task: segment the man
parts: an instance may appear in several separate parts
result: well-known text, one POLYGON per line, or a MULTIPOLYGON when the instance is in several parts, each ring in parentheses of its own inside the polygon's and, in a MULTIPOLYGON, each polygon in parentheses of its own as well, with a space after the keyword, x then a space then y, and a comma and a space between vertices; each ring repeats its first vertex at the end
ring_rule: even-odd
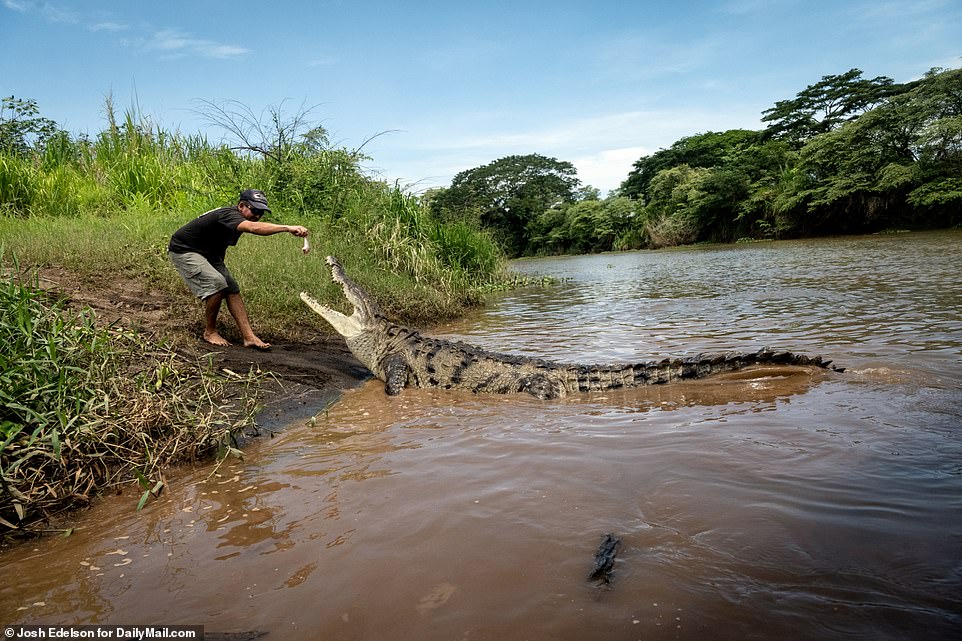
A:
POLYGON ((259 221, 263 215, 270 212, 265 194, 260 190, 248 189, 241 192, 238 205, 208 211, 183 226, 173 234, 168 247, 168 254, 171 261, 192 292, 205 303, 205 327, 203 336, 206 341, 217 346, 227 346, 231 344, 217 332, 217 319, 222 302, 226 300, 227 306, 237 325, 245 347, 268 350, 271 346, 255 335, 251 327, 238 285, 224 263, 227 247, 235 245, 243 232, 264 236, 285 232, 305 238, 310 234, 306 227, 274 224, 259 221))

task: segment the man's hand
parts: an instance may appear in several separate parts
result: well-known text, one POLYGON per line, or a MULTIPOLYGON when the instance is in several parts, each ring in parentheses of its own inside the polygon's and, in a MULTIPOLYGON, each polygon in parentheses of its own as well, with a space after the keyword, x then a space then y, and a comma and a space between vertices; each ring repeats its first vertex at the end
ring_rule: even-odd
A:
POLYGON ((290 233, 298 237, 306 238, 310 233, 308 229, 302 226, 289 226, 290 233))

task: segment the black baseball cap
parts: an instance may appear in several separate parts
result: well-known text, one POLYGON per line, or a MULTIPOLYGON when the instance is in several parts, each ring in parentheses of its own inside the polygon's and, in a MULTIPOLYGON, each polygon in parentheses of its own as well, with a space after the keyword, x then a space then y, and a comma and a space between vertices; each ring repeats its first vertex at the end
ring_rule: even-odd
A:
POLYGON ((240 195, 239 200, 246 201, 249 203, 251 208, 270 212, 266 197, 263 191, 255 189, 248 189, 241 192, 240 195))

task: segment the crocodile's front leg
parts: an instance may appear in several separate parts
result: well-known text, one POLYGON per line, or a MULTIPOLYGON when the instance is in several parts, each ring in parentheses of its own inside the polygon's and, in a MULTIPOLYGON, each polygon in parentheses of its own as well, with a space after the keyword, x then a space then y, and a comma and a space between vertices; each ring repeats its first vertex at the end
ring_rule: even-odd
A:
POLYGON ((383 362, 385 386, 385 392, 389 395, 399 395, 406 385, 408 379, 409 369, 403 357, 397 353, 388 358, 383 362))

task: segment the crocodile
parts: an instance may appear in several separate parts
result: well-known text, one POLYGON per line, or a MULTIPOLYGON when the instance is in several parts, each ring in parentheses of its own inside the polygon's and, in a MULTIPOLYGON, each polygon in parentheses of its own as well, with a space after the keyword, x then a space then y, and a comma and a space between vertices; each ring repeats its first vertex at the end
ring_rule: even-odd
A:
POLYGON ((396 324, 384 316, 376 302, 360 287, 349 278, 337 258, 329 255, 326 259, 334 282, 340 285, 354 312, 348 316, 319 302, 306 292, 300 294, 301 299, 343 336, 349 349, 359 361, 384 383, 387 395, 398 395, 406 386, 466 389, 478 393, 528 393, 540 399, 558 399, 572 393, 652 385, 705 377, 757 365, 793 365, 829 368, 832 362, 819 357, 763 348, 756 352, 705 354, 684 358, 668 358, 627 365, 579 365, 554 362, 538 358, 493 352, 459 341, 452 341, 426 335, 415 329, 396 324))
POLYGON ((588 579, 592 581, 599 581, 605 585, 609 585, 611 581, 611 576, 618 550, 622 541, 611 534, 606 534, 604 539, 595 555, 593 567, 588 579))

